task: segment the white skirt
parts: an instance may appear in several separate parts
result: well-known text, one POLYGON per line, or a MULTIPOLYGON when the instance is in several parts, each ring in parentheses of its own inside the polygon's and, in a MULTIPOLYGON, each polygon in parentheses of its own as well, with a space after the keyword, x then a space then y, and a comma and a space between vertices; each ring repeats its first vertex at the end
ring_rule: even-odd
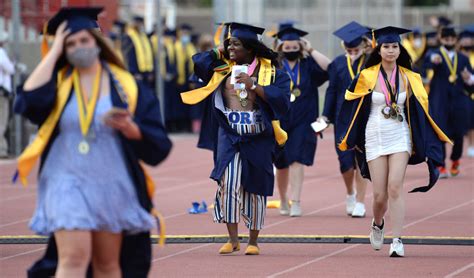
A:
MULTIPOLYGON (((381 111, 385 106, 385 99, 383 94, 378 92, 373 92, 371 111, 365 132, 366 139, 365 140, 366 158, 367 162, 375 159, 381 156, 393 154, 395 153, 406 152, 411 156, 412 146, 410 132, 406 117, 404 113, 401 114, 403 118, 403 123, 390 118, 386 120, 381 111)), ((401 93, 398 103, 402 109, 406 97, 406 93, 401 93)))

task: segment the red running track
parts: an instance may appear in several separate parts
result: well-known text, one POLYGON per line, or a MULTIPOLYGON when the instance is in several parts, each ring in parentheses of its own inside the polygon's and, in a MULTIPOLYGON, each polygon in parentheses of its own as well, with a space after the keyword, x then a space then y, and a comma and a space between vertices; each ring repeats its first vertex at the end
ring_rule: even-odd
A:
MULTIPOLYGON (((368 244, 261 244, 261 255, 257 257, 244 256, 242 251, 229 256, 218 256, 219 244, 173 244, 161 248, 154 245, 153 269, 149 277, 240 277, 244 276, 261 277, 376 277, 380 276, 397 277, 474 277, 474 248, 470 246, 405 246, 406 258, 388 258, 388 244, 380 252, 373 251, 368 244)), ((369 185, 366 201, 368 216, 362 219, 352 219, 345 215, 345 189, 339 173, 331 131, 319 143, 314 166, 306 168, 302 202, 304 216, 300 218, 281 217, 276 209, 267 210, 266 226, 261 234, 283 234, 368 235, 371 216, 371 190, 369 185)), ((190 215, 186 213, 193 201, 206 201, 212 203, 216 185, 208 178, 211 168, 212 156, 210 152, 196 149, 196 136, 174 136, 175 146, 169 159, 157 168, 151 170, 158 185, 155 203, 167 220, 167 232, 172 235, 185 234, 225 234, 225 226, 212 223, 212 214, 190 215)), ((474 201, 473 186, 474 159, 463 158, 460 176, 440 181, 430 193, 405 194, 406 202, 405 236, 474 236, 474 201)), ((0 161, 0 235, 31 235, 27 225, 35 207, 36 186, 34 177, 30 178, 31 184, 26 188, 19 185, 11 185, 9 181, 14 168, 13 161, 0 161)), ((24 277, 26 268, 44 252, 45 245, 0 245, 0 277, 24 277)), ((427 182, 427 171, 425 165, 409 167, 405 184, 405 192, 427 182)), ((241 225, 241 233, 247 233, 245 227, 241 225)))

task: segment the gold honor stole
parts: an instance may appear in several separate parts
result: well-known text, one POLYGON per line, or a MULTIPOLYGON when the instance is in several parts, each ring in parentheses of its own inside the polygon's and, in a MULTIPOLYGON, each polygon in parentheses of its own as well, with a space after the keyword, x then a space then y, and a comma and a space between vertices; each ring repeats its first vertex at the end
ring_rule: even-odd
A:
MULTIPOLYGON (((60 118, 71 92, 73 85, 73 75, 65 77, 66 69, 59 71, 58 77, 57 96, 53 109, 46 120, 41 126, 33 142, 28 146, 19 157, 17 161, 18 165, 18 175, 23 185, 27 185, 27 178, 34 166, 41 156, 49 142, 56 126, 60 118)), ((119 82, 127 96, 128 104, 128 109, 133 115, 137 107, 138 89, 136 82, 131 74, 124 70, 113 64, 108 65, 115 79, 119 82)), ((157 218, 160 232, 159 244, 163 246, 165 239, 165 224, 161 215, 154 207, 150 213, 157 218)), ((142 169, 145 177, 148 195, 152 200, 155 190, 155 185, 153 180, 146 170, 142 163, 139 163, 142 169)))
MULTIPOLYGON (((379 64, 363 70, 360 74, 353 92, 346 90, 345 96, 345 100, 350 101, 361 98, 355 113, 352 119, 347 132, 340 144, 337 147, 342 151, 347 150, 347 139, 359 112, 365 97, 367 95, 371 93, 375 87, 378 73, 379 73, 381 64, 379 64)), ((409 86, 412 90, 413 94, 421 105, 423 110, 433 129, 441 141, 451 143, 452 145, 452 142, 436 124, 429 114, 428 105, 428 95, 425 90, 420 76, 417 74, 406 68, 399 66, 402 73, 408 78, 409 86)), ((410 116, 408 110, 408 119, 410 123, 410 116)), ((407 97, 407 104, 409 99, 407 97)))
POLYGON ((192 60, 192 56, 197 52, 193 44, 189 43, 184 47, 181 41, 177 40, 175 44, 176 61, 177 67, 177 76, 178 74, 177 81, 178 85, 184 85, 186 82, 186 65, 187 63, 189 73, 192 73, 194 66, 192 60))
POLYGON ((402 45, 404 46, 411 58, 414 64, 416 62, 421 58, 422 58, 422 55, 426 47, 426 37, 424 36, 422 36, 422 46, 419 48, 415 48, 413 45, 413 40, 407 38, 402 41, 402 45))
MULTIPOLYGON (((186 92, 181 93, 181 96, 183 103, 193 105, 202 101, 214 92, 222 82, 231 72, 231 67, 236 64, 227 60, 223 60, 226 64, 215 68, 212 78, 206 86, 186 92)), ((263 58, 258 58, 259 63, 260 65, 258 77, 258 84, 261 86, 266 86, 270 85, 276 74, 276 69, 271 64, 271 60, 263 58)), ((272 120, 272 126, 274 130, 275 139, 279 145, 284 145, 289 137, 285 131, 281 128, 279 120, 272 120)))
POLYGON ((134 28, 127 28, 126 33, 130 38, 134 46, 135 51, 136 55, 137 64, 140 72, 149 72, 153 71, 154 67, 152 47, 148 38, 146 34, 137 32, 134 28))
MULTIPOLYGON (((175 54, 174 43, 172 39, 168 37, 163 37, 162 39, 163 45, 166 51, 166 52, 162 51, 160 55, 160 72, 162 76, 166 76, 167 72, 166 61, 166 55, 167 55, 171 64, 173 64, 175 58, 175 54)), ((154 53, 158 53, 158 37, 154 34, 151 38, 151 40, 152 44, 154 53)))

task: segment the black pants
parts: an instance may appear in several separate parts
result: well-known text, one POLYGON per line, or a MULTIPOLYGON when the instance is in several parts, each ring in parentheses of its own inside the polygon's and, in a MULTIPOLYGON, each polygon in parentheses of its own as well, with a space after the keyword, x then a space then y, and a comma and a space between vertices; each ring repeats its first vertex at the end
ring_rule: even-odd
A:
MULTIPOLYGON (((454 143, 451 154, 450 158, 452 161, 456 161, 460 159, 462 156, 463 149, 463 145, 464 137, 455 137, 457 138, 453 138, 453 143, 454 143)), ((445 165, 444 161, 446 158, 446 144, 443 144, 443 165, 441 166, 445 167, 445 165)))
MULTIPOLYGON (((120 264, 123 278, 147 278, 151 265, 152 254, 150 234, 147 232, 134 235, 127 235, 123 237, 120 260, 120 264)), ((48 242, 47 249, 43 257, 36 262, 27 271, 27 278, 48 278, 55 275, 58 262, 58 258, 56 242, 54 236, 51 236, 48 242)), ((86 277, 91 278, 92 276, 92 268, 90 264, 89 266, 86 277)))

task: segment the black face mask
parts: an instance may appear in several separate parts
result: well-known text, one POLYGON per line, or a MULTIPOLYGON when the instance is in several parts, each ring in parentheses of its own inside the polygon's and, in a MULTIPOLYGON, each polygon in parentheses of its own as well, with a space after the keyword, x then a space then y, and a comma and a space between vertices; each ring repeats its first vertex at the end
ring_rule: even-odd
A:
POLYGON ((450 51, 454 49, 455 47, 454 43, 453 45, 443 45, 446 49, 450 51))
POLYGON ((291 52, 283 52, 285 58, 290 61, 293 61, 299 58, 300 56, 300 51, 295 51, 291 52))

